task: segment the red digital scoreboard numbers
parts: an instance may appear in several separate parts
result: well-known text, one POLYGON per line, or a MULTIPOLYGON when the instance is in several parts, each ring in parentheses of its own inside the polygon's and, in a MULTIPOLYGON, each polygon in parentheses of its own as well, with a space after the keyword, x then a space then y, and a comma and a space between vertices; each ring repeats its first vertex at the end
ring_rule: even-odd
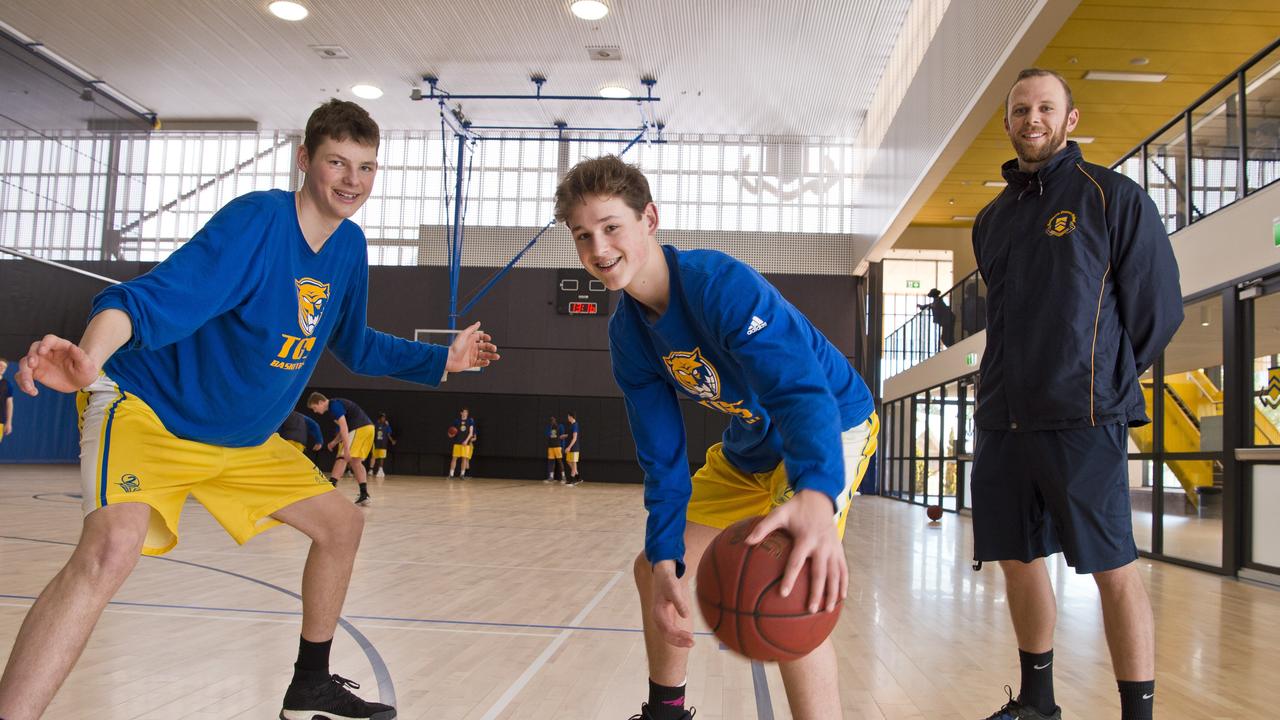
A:
POLYGON ((575 317, 607 317, 610 312, 610 293, 601 281, 593 277, 585 269, 557 269, 556 274, 555 309, 557 314, 575 317))

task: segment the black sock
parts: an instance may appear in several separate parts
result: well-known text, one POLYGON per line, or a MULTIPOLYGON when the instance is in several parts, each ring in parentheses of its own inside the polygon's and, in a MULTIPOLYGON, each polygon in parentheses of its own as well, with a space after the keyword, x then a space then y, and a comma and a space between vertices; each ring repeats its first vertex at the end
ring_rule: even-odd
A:
POLYGON ((339 479, 335 477, 331 476, 330 475, 329 482, 330 482, 332 486, 336 487, 339 479))
POLYGON ((660 685, 650 679, 649 686, 648 715, 654 720, 679 720, 685 714, 685 686, 671 687, 660 685))
POLYGON ((300 644, 298 658, 295 664, 294 682, 303 681, 309 684, 315 684, 329 679, 329 661, 332 639, 324 642, 311 642, 300 637, 300 644))
POLYGON ((362 497, 368 497, 367 488, 367 483, 361 482, 363 483, 359 483, 360 495, 362 497))
POLYGON ((1152 720, 1153 716, 1154 694, 1154 680, 1148 681, 1118 681, 1118 686, 1121 699, 1122 714, 1121 720, 1152 720))
POLYGON ((1021 669, 1021 687, 1018 700, 1021 704, 1034 708, 1044 715, 1050 715, 1056 707, 1053 688, 1052 673, 1053 650, 1036 654, 1024 652, 1020 648, 1019 653, 1021 669))

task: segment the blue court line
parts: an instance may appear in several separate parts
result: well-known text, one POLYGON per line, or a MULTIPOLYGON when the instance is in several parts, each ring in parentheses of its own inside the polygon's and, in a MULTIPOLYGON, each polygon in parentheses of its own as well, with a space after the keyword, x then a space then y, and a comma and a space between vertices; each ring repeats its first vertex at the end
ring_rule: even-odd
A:
MULTIPOLYGON (((338 619, 338 625, 344 629, 360 647, 369 661, 379 688, 379 701, 392 706, 396 705, 395 687, 386 664, 369 639, 341 615, 338 619)), ((266 587, 301 601, 301 595, 287 589, 253 577, 216 567, 192 562, 159 556, 142 556, 146 558, 174 563, 216 572, 234 577, 266 587)), ((14 536, 0 536, 5 539, 75 547, 76 543, 14 536)), ((123 602, 115 603, 114 604, 129 604, 123 602)), ((183 606, 173 606, 178 609, 183 606)))
POLYGON ((767 683, 767 679, 763 664, 758 661, 753 660, 750 662, 758 720, 774 720, 771 699, 767 683))
MULTIPOLYGON (((627 633, 642 633, 643 629, 594 626, 507 623, 499 622, 454 620, 389 616, 348 614, 343 617, 356 620, 400 622, 411 623, 530 629, 612 632, 627 633)), ((109 604, 123 606, 162 609, 169 609, 291 616, 301 616, 302 612, 293 610, 280 610, 157 603, 112 600, 109 604)), ((35 596, 16 595, 0 593, 0 599, 35 600, 35 596)), ((694 632, 695 635, 710 636, 711 632, 694 632)))

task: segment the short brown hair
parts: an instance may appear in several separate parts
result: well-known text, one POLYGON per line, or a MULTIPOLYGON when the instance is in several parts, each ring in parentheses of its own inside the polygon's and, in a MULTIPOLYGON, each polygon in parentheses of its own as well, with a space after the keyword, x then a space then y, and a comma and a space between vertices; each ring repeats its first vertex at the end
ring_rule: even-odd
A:
POLYGON ((635 166, 624 162, 617 155, 607 155, 580 162, 567 172, 557 187, 555 195, 555 220, 567 223, 569 214, 589 196, 617 197, 623 200, 626 205, 640 215, 652 200, 649 184, 643 173, 635 166))
POLYGON ((1010 87, 1006 95, 1005 108, 1005 117, 1008 118, 1008 108, 1013 88, 1021 81, 1033 77, 1054 77, 1059 81, 1064 90, 1067 102, 1066 113, 1070 113, 1075 108, 1072 91, 1066 79, 1058 72, 1048 69, 1032 67, 1021 70, 1015 81, 1010 87))
POLYGON ((380 142, 380 132, 378 126, 365 109, 355 103, 334 98, 315 109, 307 121, 304 138, 304 145, 309 156, 313 156, 321 143, 327 138, 337 141, 349 140, 377 148, 380 142))
POLYGON ((313 392, 308 396, 307 405, 310 408, 327 401, 327 398, 322 394, 318 392, 313 392))

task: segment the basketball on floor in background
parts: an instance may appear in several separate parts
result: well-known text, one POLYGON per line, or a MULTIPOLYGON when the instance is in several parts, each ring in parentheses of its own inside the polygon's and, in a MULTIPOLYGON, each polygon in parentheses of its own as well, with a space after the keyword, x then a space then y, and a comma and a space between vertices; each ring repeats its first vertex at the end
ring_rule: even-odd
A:
POLYGON ((938 524, 943 515, 943 507, 934 505, 928 507, 926 513, 928 518, 931 522, 931 524, 938 524))
POLYGON ((738 522, 721 532, 710 544, 702 556, 697 573, 697 598, 703 617, 719 640, 731 649, 749 658, 762 661, 791 661, 806 656, 826 639, 838 621, 843 601, 839 600, 832 611, 808 612, 809 585, 809 563, 804 565, 789 596, 783 597, 779 589, 792 546, 792 537, 782 529, 776 530, 754 547, 744 541, 761 518, 757 517, 738 522))
POLYGON ((458 435, 458 430, 456 426, 450 426, 447 431, 448 437, 453 438, 458 435))

